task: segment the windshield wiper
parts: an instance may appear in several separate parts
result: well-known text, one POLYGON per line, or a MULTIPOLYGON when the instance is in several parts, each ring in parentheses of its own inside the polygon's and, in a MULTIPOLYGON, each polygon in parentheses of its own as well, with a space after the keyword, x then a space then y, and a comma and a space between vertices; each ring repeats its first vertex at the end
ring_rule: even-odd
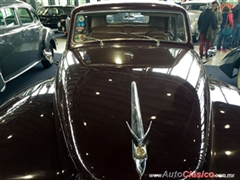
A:
POLYGON ((84 39, 89 40, 94 40, 100 42, 100 45, 101 47, 105 45, 104 44, 102 40, 100 39, 95 38, 87 36, 85 36, 84 39))
POLYGON ((153 40, 157 43, 156 46, 160 46, 160 40, 156 39, 155 38, 144 35, 139 34, 135 33, 130 33, 130 36, 132 34, 138 36, 142 38, 146 38, 152 40, 153 40))

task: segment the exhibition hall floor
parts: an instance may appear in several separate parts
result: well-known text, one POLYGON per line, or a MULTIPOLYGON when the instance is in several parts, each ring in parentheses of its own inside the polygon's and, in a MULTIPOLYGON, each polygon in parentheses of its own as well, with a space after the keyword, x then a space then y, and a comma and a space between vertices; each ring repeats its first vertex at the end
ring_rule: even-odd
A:
MULTIPOLYGON (((38 83, 38 82, 46 79, 51 78, 55 75, 57 67, 57 65, 53 65, 53 66, 47 69, 43 68, 42 64, 40 63, 34 67, 29 70, 20 76, 11 81, 7 83, 5 92, 0 93, 0 105, 1 105, 11 98, 16 94, 20 92, 33 84, 38 83)), ((219 69, 219 65, 224 56, 230 52, 225 52, 217 51, 216 55, 212 58, 211 58, 204 64, 205 66, 206 71, 208 75, 213 77, 214 78, 228 83, 234 86, 236 86, 236 78, 230 79, 219 69)), ((57 38, 57 49, 55 52, 55 61, 59 60, 65 48, 66 40, 67 38, 60 34, 56 34, 57 38)), ((194 48, 197 53, 199 52, 199 46, 195 43, 194 48)), ((206 61, 205 57, 202 61, 206 61)))

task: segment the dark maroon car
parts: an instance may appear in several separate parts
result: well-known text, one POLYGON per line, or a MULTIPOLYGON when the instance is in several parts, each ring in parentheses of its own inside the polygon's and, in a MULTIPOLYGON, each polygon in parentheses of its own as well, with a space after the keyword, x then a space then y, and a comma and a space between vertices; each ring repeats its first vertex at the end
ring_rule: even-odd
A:
POLYGON ((70 29, 65 51, 59 61, 57 73, 54 78, 38 83, 15 96, 0 107, 0 179, 53 179, 96 180, 132 180, 171 179, 216 179, 220 177, 240 179, 240 142, 239 135, 240 125, 239 121, 240 113, 240 91, 235 87, 208 77, 201 60, 193 48, 189 23, 186 11, 178 5, 157 1, 147 2, 136 1, 132 2, 109 2, 84 5, 73 10, 71 17, 70 29))

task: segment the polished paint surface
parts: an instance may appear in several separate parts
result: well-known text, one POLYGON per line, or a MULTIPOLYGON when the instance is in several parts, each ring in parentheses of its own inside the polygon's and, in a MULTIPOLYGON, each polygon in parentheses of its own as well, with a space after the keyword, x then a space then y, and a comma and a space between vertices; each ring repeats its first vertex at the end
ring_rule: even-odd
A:
MULTIPOLYGON (((58 69, 55 78, 36 84, 17 95, 0 107, 0 175, 0 179, 49 179, 104 180, 145 180, 154 179, 153 174, 162 174, 166 172, 194 172, 233 173, 236 179, 240 178, 239 161, 239 141, 238 137, 239 125, 240 91, 236 88, 208 77, 204 67, 199 57, 193 49, 190 40, 184 45, 180 44, 162 43, 158 48, 155 43, 143 41, 140 46, 138 41, 126 43, 116 41, 108 42, 102 47, 94 42, 89 49, 89 43, 84 47, 75 48, 71 47, 64 52, 58 65, 58 69), (121 60, 121 64, 116 63, 116 56, 121 60), (140 164, 144 162, 144 166, 135 167, 140 164), (144 137, 145 131, 149 135, 144 137), (119 53, 124 55, 119 57, 119 53), (143 152, 147 152, 147 157, 143 152)), ((93 6, 89 9, 93 10, 97 6, 93 6)), ((170 179, 166 177, 162 179, 170 179)))
POLYGON ((52 81, 48 81, 35 86, 23 92, 1 107, 0 116, 0 135, 1 139, 0 144, 0 179, 61 179, 61 167, 59 161, 59 156, 57 146, 57 140, 56 138, 53 107, 53 85, 52 81))
MULTIPOLYGON (((172 51, 172 56, 177 55, 169 63, 159 61, 158 65, 151 61, 146 61, 147 65, 141 65, 141 61, 134 66, 134 59, 131 66, 123 63, 120 67, 114 66, 107 66, 101 67, 94 63, 88 66, 83 66, 73 55, 71 51, 67 52, 66 56, 59 66, 57 87, 60 91, 57 95, 57 102, 62 102, 57 106, 64 133, 69 147, 70 153, 79 169, 83 168, 98 179, 104 178, 105 179, 134 179, 138 177, 132 157, 132 138, 126 122, 130 123, 131 119, 131 83, 135 81, 138 89, 143 124, 146 130, 152 120, 153 122, 149 134, 146 146, 148 151, 148 159, 145 172, 142 179, 148 178, 151 173, 163 173, 166 169, 170 171, 200 170, 203 164, 204 154, 206 151, 206 145, 200 142, 206 141, 206 131, 209 127, 209 121, 208 117, 209 111, 203 107, 208 107, 209 99, 204 69, 201 69, 200 62, 192 50, 177 49, 177 53, 164 46, 164 48, 160 48, 153 53, 156 57, 159 56, 169 55, 172 51), (121 174, 116 178, 115 173, 121 174), (186 62, 189 66, 184 65, 186 62), (68 58, 72 58, 70 62, 68 58)), ((127 47, 109 50, 110 55, 120 51, 132 52, 131 46, 127 47)), ((142 56, 154 50, 143 47, 143 51, 139 47, 139 52, 143 52, 142 56)), ((89 56, 92 61, 98 59, 101 63, 101 58, 92 59, 91 52, 89 56)), ((141 53, 137 55, 141 58, 141 53)), ((113 61, 115 56, 111 56, 113 61)), ((100 52, 105 50, 99 49, 100 52)))

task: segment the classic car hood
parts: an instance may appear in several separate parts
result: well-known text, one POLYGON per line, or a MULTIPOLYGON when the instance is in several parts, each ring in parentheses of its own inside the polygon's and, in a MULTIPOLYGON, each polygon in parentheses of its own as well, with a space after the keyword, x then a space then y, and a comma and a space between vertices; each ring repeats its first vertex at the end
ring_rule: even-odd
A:
POLYGON ((56 102, 63 129, 70 153, 79 171, 83 169, 86 173, 86 179, 97 179, 120 180, 148 179, 153 174, 163 174, 165 171, 172 172, 196 171, 201 165, 203 159, 204 148, 201 143, 204 139, 204 127, 201 127, 201 122, 206 117, 202 111, 205 102, 201 100, 205 95, 203 88, 204 78, 200 76, 200 67, 196 58, 194 60, 193 52, 180 50, 182 52, 174 57, 174 61, 168 64, 163 60, 164 63, 163 68, 146 67, 138 68, 126 66, 118 67, 88 67, 84 66, 69 52, 60 64, 60 69, 58 73, 56 102), (191 65, 191 67, 186 67, 185 63, 191 65), (182 75, 186 73, 186 77, 182 75))
MULTIPOLYGON (((181 58, 184 53, 184 49, 178 48, 172 48, 165 46, 166 47, 149 46, 143 48, 135 45, 135 47, 129 47, 129 46, 118 48, 120 47, 105 47, 101 48, 97 47, 88 49, 82 48, 78 51, 81 59, 84 64, 89 66, 92 65, 96 66, 109 65, 131 65, 139 66, 146 65, 166 67, 170 67, 177 63, 181 58)), ((155 40, 150 40, 153 41, 155 44, 155 40)))

